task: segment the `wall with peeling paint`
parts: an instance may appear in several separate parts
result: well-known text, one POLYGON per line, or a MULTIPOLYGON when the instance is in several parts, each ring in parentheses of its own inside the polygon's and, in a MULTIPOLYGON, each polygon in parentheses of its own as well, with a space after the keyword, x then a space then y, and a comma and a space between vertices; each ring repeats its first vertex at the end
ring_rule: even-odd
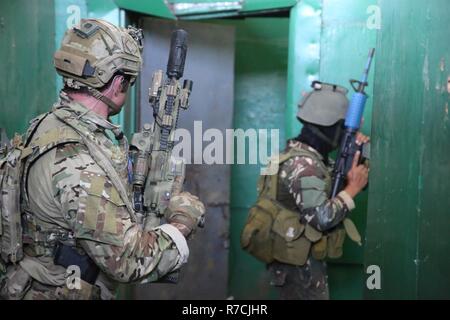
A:
MULTIPOLYGON (((53 66, 53 54, 60 43, 66 28, 76 23, 80 18, 95 17, 105 19, 117 24, 125 24, 125 16, 111 0, 18 0, 16 1, 0 1, 0 38, 2 45, 0 49, 0 68, 9 76, 0 78, 0 97, 7 97, 0 102, 1 112, 6 112, 11 116, 0 118, 0 127, 6 128, 9 136, 25 130, 29 120, 41 113, 47 111, 57 99, 58 93, 62 86, 62 80, 56 73, 53 66)), ((123 112, 119 115, 114 117, 114 122, 124 125, 127 133, 133 132, 135 122, 129 113, 123 112)), ((131 95, 128 104, 134 115, 134 96, 131 95)))
POLYGON ((2 115, 0 119, 0 127, 6 128, 9 138, 16 132, 22 133, 28 125, 28 121, 37 115, 48 110, 54 102, 56 82, 52 61, 54 50, 54 0, 31 1, 27 0, 18 0, 14 1, 0 1, 0 69, 2 73, 0 80, 0 108, 2 115))
POLYGON ((450 299, 450 260, 448 256, 450 249, 450 199, 449 194, 450 160, 450 126, 448 113, 449 95, 447 88, 447 80, 450 73, 449 27, 450 5, 447 0, 419 1, 398 0, 394 1, 379 0, 383 19, 377 45, 377 63, 375 79, 372 137, 372 152, 373 158, 371 167, 367 227, 367 243, 365 257, 365 266, 378 265, 381 270, 381 290, 366 290, 364 298, 379 299, 405 298, 416 299, 450 299))

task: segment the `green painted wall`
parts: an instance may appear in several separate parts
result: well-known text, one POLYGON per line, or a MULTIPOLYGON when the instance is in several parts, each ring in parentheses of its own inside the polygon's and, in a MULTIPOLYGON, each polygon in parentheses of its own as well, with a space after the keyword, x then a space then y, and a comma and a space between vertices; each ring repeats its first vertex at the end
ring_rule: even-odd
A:
POLYGON ((54 44, 53 40, 55 31, 53 22, 54 12, 54 4, 52 0, 17 0, 13 1, 0 1, 0 70, 2 70, 2 77, 0 77, 0 108, 2 116, 0 118, 0 126, 7 129, 8 136, 12 137, 15 132, 22 133, 28 125, 28 121, 35 116, 49 109, 54 102, 54 96, 56 83, 52 63, 52 58, 54 51, 54 44))
MULTIPOLYGON (((235 83, 234 128, 268 128, 279 128, 281 144, 284 145, 284 132, 283 128, 285 107, 285 99, 287 72, 288 34, 289 21, 285 18, 251 18, 232 22, 236 27, 235 83)), ((240 249, 239 236, 248 215, 248 210, 256 198, 256 185, 260 167, 255 165, 233 165, 232 170, 231 195, 230 248, 230 266, 229 273, 230 281, 229 294, 239 299, 252 299, 273 297, 267 279, 264 265, 240 249)))
MULTIPOLYGON (((59 46, 66 29, 77 23, 80 18, 93 17, 104 19, 120 25, 126 25, 126 18, 112 0, 17 0, 17 1, 0 1, 0 38, 2 45, 0 49, 0 67, 7 76, 0 79, 0 95, 3 99, 0 105, 2 112, 9 117, 0 117, 0 127, 5 127, 10 138, 16 132, 23 132, 26 128, 30 119, 48 110, 56 100, 59 92, 62 87, 62 78, 56 74, 53 65, 53 54, 59 46)), ((113 118, 113 122, 122 124, 127 135, 135 130, 135 96, 133 92, 123 112, 113 118)))
POLYGON ((375 299, 408 299, 450 298, 450 259, 448 254, 450 250, 449 181, 450 174, 449 119, 448 113, 449 95, 447 88, 450 60, 448 18, 450 14, 450 4, 447 0, 419 1, 398 0, 394 1, 379 0, 383 21, 377 45, 377 65, 375 79, 374 106, 372 136, 373 140, 369 210, 367 224, 367 236, 366 265, 378 265, 381 269, 381 290, 366 290, 365 297, 375 299))

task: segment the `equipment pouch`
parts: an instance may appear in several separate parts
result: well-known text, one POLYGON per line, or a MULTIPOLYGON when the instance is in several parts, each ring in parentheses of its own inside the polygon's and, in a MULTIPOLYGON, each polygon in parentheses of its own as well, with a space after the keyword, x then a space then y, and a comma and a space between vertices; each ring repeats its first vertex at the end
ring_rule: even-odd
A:
POLYGON ((319 241, 312 245, 311 252, 312 256, 317 260, 322 260, 326 258, 327 252, 327 238, 328 237, 324 236, 319 241))
POLYGON ((273 234, 274 238, 273 243, 273 258, 281 262, 296 265, 303 265, 306 263, 311 245, 311 242, 306 237, 304 233, 305 229, 304 225, 300 223, 298 213, 288 210, 281 210, 276 217, 273 226, 273 234))
POLYGON ((344 228, 340 227, 333 231, 328 234, 328 236, 327 243, 328 241, 327 250, 327 256, 330 258, 339 258, 342 256, 343 252, 343 246, 345 238, 346 232, 344 228))
POLYGON ((269 202, 268 204, 266 199, 260 199, 250 210, 249 217, 241 235, 241 247, 255 257, 260 260, 266 263, 269 263, 273 261, 273 246, 271 232, 273 221, 272 213, 268 209, 269 202))

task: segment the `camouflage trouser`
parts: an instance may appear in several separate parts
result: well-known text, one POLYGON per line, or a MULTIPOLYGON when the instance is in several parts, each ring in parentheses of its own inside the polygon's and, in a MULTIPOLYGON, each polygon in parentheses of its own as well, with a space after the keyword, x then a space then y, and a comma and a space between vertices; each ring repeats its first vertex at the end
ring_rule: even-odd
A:
POLYGON ((271 263, 268 267, 271 279, 271 285, 277 287, 279 291, 279 298, 283 300, 328 300, 329 298, 326 264, 325 262, 316 260, 310 257, 304 266, 296 266, 277 262, 271 263))
POLYGON ((65 286, 60 287, 48 286, 41 284, 37 281, 33 281, 30 288, 25 295, 23 299, 26 300, 100 300, 100 289, 85 282, 82 283, 82 289, 79 290, 75 289, 70 290, 65 286))
POLYGON ((95 300, 100 299, 100 289, 98 286, 92 285, 80 279, 80 288, 69 289, 66 285, 58 286, 45 285, 31 278, 32 277, 19 266, 10 266, 7 272, 0 280, 0 299, 13 300, 95 300))

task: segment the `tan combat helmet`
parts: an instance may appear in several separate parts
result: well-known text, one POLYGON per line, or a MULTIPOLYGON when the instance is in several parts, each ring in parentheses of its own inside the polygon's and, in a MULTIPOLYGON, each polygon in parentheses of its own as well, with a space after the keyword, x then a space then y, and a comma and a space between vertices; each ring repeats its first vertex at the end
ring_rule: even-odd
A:
POLYGON ((296 117, 301 121, 322 126, 329 126, 333 125, 340 120, 345 119, 346 114, 349 103, 349 101, 346 96, 348 91, 346 88, 334 84, 324 83, 314 80, 311 86, 314 89, 306 95, 298 105, 299 109, 296 117))
POLYGON ((67 30, 65 34, 60 49, 54 54, 54 64, 57 71, 63 78, 66 86, 76 89, 87 87, 93 93, 99 93, 96 89, 100 88, 106 85, 116 73, 120 73, 129 76, 131 85, 134 82, 140 71, 142 63, 141 52, 143 48, 143 38, 141 30, 131 27, 127 29, 118 27, 106 21, 98 19, 82 19, 79 25, 67 30))

